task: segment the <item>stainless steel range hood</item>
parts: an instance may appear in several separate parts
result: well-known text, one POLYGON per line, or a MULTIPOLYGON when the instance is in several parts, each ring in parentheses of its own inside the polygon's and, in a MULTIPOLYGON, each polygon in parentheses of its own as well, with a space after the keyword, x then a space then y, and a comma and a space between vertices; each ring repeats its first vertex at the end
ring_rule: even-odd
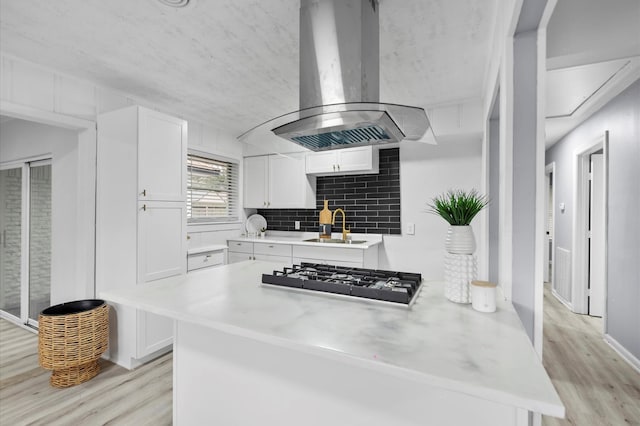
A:
POLYGON ((429 128, 429 121, 423 108, 383 103, 379 103, 379 37, 378 0, 301 0, 300 19, 300 110, 271 120, 239 136, 241 140, 268 129, 278 136, 315 151, 343 148, 355 146, 397 142, 404 139, 419 140, 429 128))

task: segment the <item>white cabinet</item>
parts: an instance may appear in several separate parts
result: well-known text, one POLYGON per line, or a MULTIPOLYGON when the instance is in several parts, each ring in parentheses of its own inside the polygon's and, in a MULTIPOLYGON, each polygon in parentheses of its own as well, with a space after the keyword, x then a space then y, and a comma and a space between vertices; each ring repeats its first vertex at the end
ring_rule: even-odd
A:
POLYGON ((229 254, 229 263, 235 263, 247 260, 258 260, 282 263, 291 264, 292 260, 292 246, 288 244, 280 244, 240 241, 228 240, 229 254))
POLYGON ((246 157, 244 160, 244 208, 266 208, 268 200, 269 164, 269 156, 259 156, 255 157, 246 157))
POLYGON ((293 264, 299 264, 302 262, 317 263, 351 267, 355 267, 377 269, 378 265, 378 246, 375 245, 366 249, 357 249, 334 247, 318 247, 306 245, 294 245, 292 250, 293 264))
POLYGON ((138 282, 147 282, 184 273, 184 247, 180 243, 184 238, 184 224, 186 220, 184 203, 175 202, 139 201, 138 242, 138 282))
POLYGON ((244 208, 315 208, 315 188, 316 180, 314 176, 308 176, 305 172, 305 154, 288 154, 286 155, 270 155, 251 157, 245 157, 244 162, 244 208))
POLYGON ((187 272, 191 271, 213 267, 223 265, 225 264, 225 249, 218 249, 216 250, 205 251, 199 253, 189 254, 187 260, 187 272))
POLYGON ((183 202, 186 198, 186 181, 185 166, 182 161, 175 160, 182 158, 187 139, 186 131, 187 131, 186 123, 182 120, 153 111, 141 108, 138 125, 139 138, 138 143, 138 188, 140 199, 149 200, 176 201, 183 202))
MULTIPOLYGON (((187 125, 185 121, 137 106, 133 106, 103 114, 98 117, 97 180, 96 205, 96 293, 106 290, 137 285, 152 285, 155 280, 186 273, 186 167, 187 125)), ((172 345, 173 321, 163 317, 114 304, 116 319, 113 326, 110 356, 113 361, 127 368, 135 367, 159 350, 172 345)))
POLYGON ((306 162, 305 166, 307 174, 318 175, 343 174, 374 174, 379 172, 379 151, 371 146, 360 147, 343 149, 306 154, 306 162))

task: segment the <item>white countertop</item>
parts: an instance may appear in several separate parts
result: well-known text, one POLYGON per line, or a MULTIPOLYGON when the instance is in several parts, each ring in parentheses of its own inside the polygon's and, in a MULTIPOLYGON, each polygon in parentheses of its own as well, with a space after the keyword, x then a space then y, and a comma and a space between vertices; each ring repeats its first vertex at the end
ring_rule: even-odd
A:
MULTIPOLYGON (((382 236, 375 234, 352 234, 353 241, 366 241, 362 243, 353 244, 343 243, 306 242, 306 239, 318 238, 318 233, 288 233, 294 235, 286 235, 288 232, 272 233, 268 232, 265 237, 247 237, 245 236, 229 239, 229 241, 242 241, 259 243, 280 244, 303 245, 307 246, 341 248, 359 249, 363 250, 382 243, 382 236)), ((332 237, 339 240, 342 236, 341 233, 333 233, 332 237)))
POLYGON ((443 293, 443 282, 425 282, 417 299, 411 308, 322 294, 261 285, 261 275, 282 268, 281 264, 257 261, 247 261, 194 272, 187 275, 161 280, 132 288, 102 292, 100 298, 257 340, 352 363, 377 371, 424 382, 434 386, 554 416, 564 416, 564 407, 530 342, 512 305, 498 300, 498 311, 491 314, 476 312, 468 305, 459 305, 446 300, 443 293))

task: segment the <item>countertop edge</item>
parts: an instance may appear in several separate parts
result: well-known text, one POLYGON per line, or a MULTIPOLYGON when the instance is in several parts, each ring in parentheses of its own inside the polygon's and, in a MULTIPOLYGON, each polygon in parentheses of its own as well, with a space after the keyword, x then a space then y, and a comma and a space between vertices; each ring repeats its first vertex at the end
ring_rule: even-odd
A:
POLYGON ((305 353, 317 355, 330 359, 362 367, 404 379, 415 380, 424 384, 441 388, 449 391, 458 392, 484 400, 505 404, 551 416, 563 418, 565 414, 565 408, 561 401, 559 405, 546 401, 513 395, 503 390, 466 383, 455 379, 451 379, 401 367, 381 361, 377 361, 347 353, 320 347, 313 346, 287 339, 211 320, 197 316, 186 315, 182 313, 129 299, 107 291, 103 291, 97 296, 111 302, 129 306, 173 319, 198 325, 265 343, 271 344, 305 353))
POLYGON ((323 243, 309 242, 301 240, 290 239, 278 239, 277 237, 271 238, 267 236, 263 238, 251 238, 247 237, 233 238, 228 239, 228 241, 248 242, 255 243, 282 244, 280 245, 293 245, 317 247, 343 248, 352 249, 358 249, 363 250, 368 249, 378 244, 382 244, 382 240, 373 240, 358 244, 336 243, 323 243))

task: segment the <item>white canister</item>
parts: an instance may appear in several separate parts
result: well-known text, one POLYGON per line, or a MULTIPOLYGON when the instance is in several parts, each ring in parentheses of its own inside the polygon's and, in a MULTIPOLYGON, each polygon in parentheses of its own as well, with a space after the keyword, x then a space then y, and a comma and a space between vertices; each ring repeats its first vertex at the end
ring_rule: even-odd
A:
POLYGON ((473 280, 475 281, 471 281, 470 292, 473 309, 482 312, 496 312, 496 284, 491 282, 473 280))

